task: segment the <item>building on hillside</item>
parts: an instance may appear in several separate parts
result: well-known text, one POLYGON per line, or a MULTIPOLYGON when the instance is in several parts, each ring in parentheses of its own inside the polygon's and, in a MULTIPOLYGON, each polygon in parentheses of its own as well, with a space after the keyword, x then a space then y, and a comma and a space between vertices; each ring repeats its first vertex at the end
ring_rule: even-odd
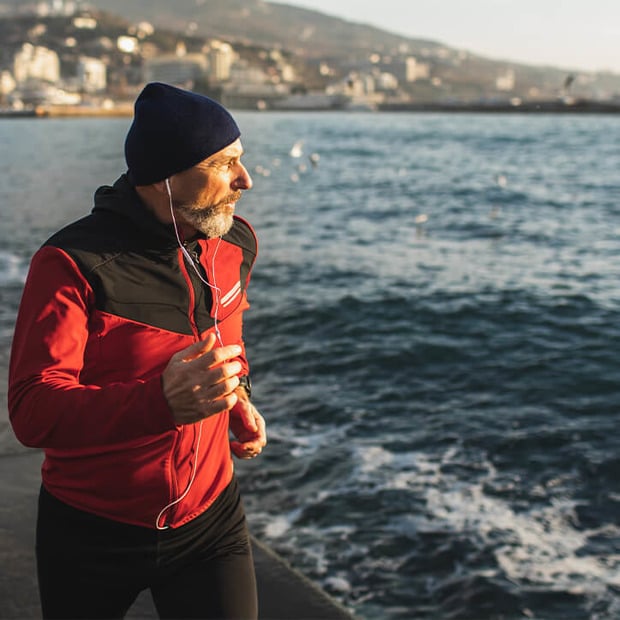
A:
POLYGON ((243 85, 253 85, 253 86, 266 84, 271 82, 270 76, 259 67, 251 66, 249 63, 240 61, 233 64, 230 69, 229 74, 229 81, 236 84, 243 85))
POLYGON ((0 72, 0 97, 4 98, 7 95, 14 91, 16 87, 16 82, 10 71, 4 70, 0 72))
POLYGON ((339 94, 351 97, 359 97, 368 95, 375 92, 375 81, 372 75, 358 72, 352 71, 343 79, 329 85, 326 90, 327 94, 339 94))
POLYGON ((54 16, 69 16, 74 15, 78 7, 75 0, 44 0, 38 2, 36 9, 36 14, 41 17, 54 16))
POLYGON ((399 82, 397 77, 392 73, 384 71, 380 71, 375 77, 375 89, 381 92, 396 91, 399 86, 399 82))
POLYGON ((422 79, 429 79, 430 75, 430 67, 428 63, 419 62, 415 57, 408 57, 406 60, 406 81, 410 83, 422 79))
POLYGON ((196 53, 192 54, 190 53, 180 57, 176 54, 169 54, 157 56, 146 60, 144 64, 144 82, 159 81, 181 86, 191 86, 197 81, 202 79, 206 76, 208 68, 208 62, 204 55, 196 53))
POLYGON ((500 91, 508 92, 514 90, 515 86, 516 79, 514 70, 509 69, 497 77, 495 81, 496 89, 500 91))
POLYGON ((57 83, 60 78, 60 61, 57 53, 42 46, 35 46, 29 43, 24 43, 19 51, 15 54, 14 61, 14 77, 18 84, 24 83, 29 80, 38 80, 50 83, 57 83))
POLYGON ((81 91, 88 93, 99 93, 105 91, 107 86, 107 68, 105 63, 101 59, 86 57, 80 57, 78 61, 77 70, 77 74, 78 86, 81 91))
POLYGON ((129 54, 137 54, 139 51, 139 42, 137 38, 125 35, 120 35, 117 39, 116 45, 118 50, 124 53, 129 54))
POLYGON ((83 30, 94 30, 97 28, 98 24, 97 20, 93 17, 87 16, 76 16, 73 20, 73 25, 76 29, 83 30))
POLYGON ((150 22, 142 21, 137 24, 129 28, 129 34, 136 36, 137 38, 141 40, 147 37, 152 36, 155 32, 155 28, 150 22))
POLYGON ((218 41, 212 41, 210 47, 208 54, 209 64, 209 78, 216 82, 223 82, 229 80, 232 66, 236 58, 236 54, 232 46, 226 43, 218 41))

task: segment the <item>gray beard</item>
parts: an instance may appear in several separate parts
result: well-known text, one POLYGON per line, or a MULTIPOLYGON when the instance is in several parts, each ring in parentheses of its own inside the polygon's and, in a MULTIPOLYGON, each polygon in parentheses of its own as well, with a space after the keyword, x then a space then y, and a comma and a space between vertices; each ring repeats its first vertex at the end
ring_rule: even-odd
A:
POLYGON ((208 238, 214 238, 223 236, 230 230, 233 224, 233 214, 217 206, 201 209, 197 209, 187 205, 177 205, 175 209, 185 222, 204 234, 208 238))

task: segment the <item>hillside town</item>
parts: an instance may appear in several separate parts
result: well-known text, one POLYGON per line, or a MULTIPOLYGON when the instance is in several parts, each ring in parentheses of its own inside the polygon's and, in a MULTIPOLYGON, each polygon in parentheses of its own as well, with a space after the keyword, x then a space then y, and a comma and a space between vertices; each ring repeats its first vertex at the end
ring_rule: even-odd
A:
POLYGON ((593 86, 591 77, 566 75, 564 79, 549 83, 519 80, 516 71, 508 65, 485 76, 479 84, 454 77, 465 52, 439 48, 416 55, 407 52, 387 58, 384 53, 371 53, 365 61, 354 66, 338 65, 327 60, 309 62, 275 46, 271 49, 244 43, 202 38, 195 32, 178 33, 159 29, 146 20, 131 25, 113 16, 93 10, 79 0, 43 0, 23 5, 18 13, 0 15, 0 110, 6 114, 127 114, 131 112, 130 103, 146 81, 163 81, 209 94, 229 107, 261 110, 330 109, 368 110, 425 108, 429 106, 526 108, 526 106, 575 105, 587 96, 589 106, 614 110, 620 106, 620 88, 593 86))

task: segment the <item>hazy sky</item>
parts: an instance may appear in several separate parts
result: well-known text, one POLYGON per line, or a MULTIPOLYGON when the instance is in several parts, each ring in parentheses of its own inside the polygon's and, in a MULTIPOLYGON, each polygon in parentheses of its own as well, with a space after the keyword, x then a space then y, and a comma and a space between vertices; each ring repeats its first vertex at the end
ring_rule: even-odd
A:
POLYGON ((444 44, 494 58, 520 61, 530 64, 549 64, 563 68, 590 70, 610 70, 620 73, 620 0, 276 0, 280 3, 301 6, 352 21, 371 24, 396 33, 439 41, 444 44))

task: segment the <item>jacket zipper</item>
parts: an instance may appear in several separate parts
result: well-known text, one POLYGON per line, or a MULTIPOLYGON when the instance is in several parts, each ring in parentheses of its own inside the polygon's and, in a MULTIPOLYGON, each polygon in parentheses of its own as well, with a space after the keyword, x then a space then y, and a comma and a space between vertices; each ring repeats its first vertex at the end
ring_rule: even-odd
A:
MULTIPOLYGON (((194 288, 188 268, 181 250, 179 250, 178 254, 180 266, 187 285, 189 296, 188 317, 195 341, 199 341, 200 337, 198 327, 196 323, 194 310, 196 301, 194 288)), ((192 259, 196 262, 200 269, 200 265, 197 253, 193 250, 191 250, 184 244, 192 259)))
MULTIPOLYGON (((195 306, 195 291, 183 253, 179 248, 177 254, 181 271, 186 282, 189 294, 188 317, 194 338, 196 342, 200 339, 198 327, 196 323, 194 310, 195 306)), ((170 470, 170 476, 172 496, 171 502, 180 496, 179 483, 176 470, 175 455, 180 446, 183 442, 183 438, 186 432, 185 425, 181 427, 171 451, 170 470)), ((173 521, 178 504, 173 504, 164 516, 164 526, 173 521)), ((199 266, 198 254, 193 250, 191 250, 184 244, 193 259, 199 266)))

